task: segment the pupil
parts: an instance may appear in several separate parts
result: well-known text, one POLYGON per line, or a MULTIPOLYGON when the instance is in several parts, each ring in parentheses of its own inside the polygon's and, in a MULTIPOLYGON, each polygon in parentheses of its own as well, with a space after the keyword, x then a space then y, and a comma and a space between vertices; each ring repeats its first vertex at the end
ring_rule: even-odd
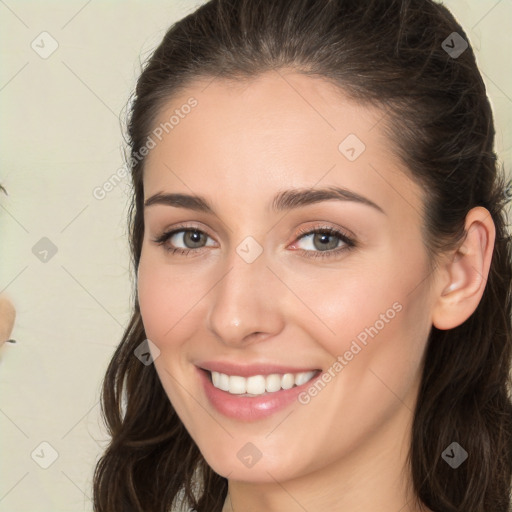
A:
POLYGON ((197 231, 189 231, 188 234, 189 238, 189 242, 193 245, 195 244, 199 244, 201 240, 201 233, 197 231))
POLYGON ((329 240, 332 235, 327 233, 321 233, 316 235, 316 241, 320 242, 321 249, 324 249, 329 246, 329 240))

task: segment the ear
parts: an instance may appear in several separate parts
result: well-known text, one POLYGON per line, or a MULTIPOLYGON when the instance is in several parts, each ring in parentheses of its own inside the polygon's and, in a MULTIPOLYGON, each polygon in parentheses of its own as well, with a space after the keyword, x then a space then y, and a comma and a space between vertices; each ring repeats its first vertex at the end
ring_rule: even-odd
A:
POLYGON ((467 320, 476 309, 483 295, 489 272, 495 240, 495 226, 489 211, 482 207, 476 207, 469 211, 466 217, 465 228, 466 238, 444 266, 443 278, 439 282, 437 289, 437 297, 433 310, 432 323, 436 328, 444 330, 457 327, 467 320))

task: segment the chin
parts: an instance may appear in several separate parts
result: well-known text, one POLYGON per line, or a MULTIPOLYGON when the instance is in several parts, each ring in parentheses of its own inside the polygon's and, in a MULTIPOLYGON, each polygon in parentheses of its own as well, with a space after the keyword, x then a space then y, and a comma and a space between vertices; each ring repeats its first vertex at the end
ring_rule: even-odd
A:
POLYGON ((280 459, 275 453, 283 453, 285 449, 277 451, 273 449, 268 451, 273 455, 267 457, 250 442, 237 442, 233 439, 231 444, 223 449, 219 446, 213 447, 209 450, 201 450, 203 456, 210 467, 218 474, 231 480, 259 483, 273 483, 277 480, 284 481, 300 476, 303 460, 299 468, 298 461, 280 459), (241 445, 239 449, 233 450, 233 446, 241 445))

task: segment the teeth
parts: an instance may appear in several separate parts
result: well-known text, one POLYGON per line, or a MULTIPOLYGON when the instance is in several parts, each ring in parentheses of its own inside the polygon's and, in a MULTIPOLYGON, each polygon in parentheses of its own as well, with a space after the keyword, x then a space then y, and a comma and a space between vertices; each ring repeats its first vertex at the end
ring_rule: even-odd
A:
POLYGON ((247 393, 252 394, 261 394, 265 392, 266 388, 266 378, 261 375, 255 375, 257 376, 252 376, 246 379, 246 389, 247 393))
MULTIPOLYGON (((265 384, 266 391, 271 392, 279 391, 281 389, 282 383, 282 377, 278 374, 271 374, 266 377, 266 386, 265 384)), ((292 374, 287 374, 290 375, 292 374)))
POLYGON ((310 380, 314 372, 302 372, 304 373, 300 373, 295 376, 295 383, 298 387, 299 386, 305 383, 310 380))
POLYGON ((228 391, 229 389, 229 376, 225 374, 219 374, 219 383, 218 388, 224 391, 228 391))
POLYGON ((246 378, 241 376, 229 375, 218 372, 212 371, 211 374, 214 387, 233 394, 248 394, 254 396, 261 395, 267 392, 275 392, 284 389, 291 389, 294 385, 299 386, 311 380, 317 371, 300 372, 295 374, 289 373, 283 374, 257 375, 246 378))
POLYGON ((283 389, 289 389, 293 387, 295 383, 295 378, 293 374, 289 373, 286 373, 282 378, 282 380, 281 385, 283 389))
POLYGON ((244 377, 238 376, 229 376, 229 387, 228 391, 233 394, 243 394, 247 392, 246 386, 248 381, 244 377))

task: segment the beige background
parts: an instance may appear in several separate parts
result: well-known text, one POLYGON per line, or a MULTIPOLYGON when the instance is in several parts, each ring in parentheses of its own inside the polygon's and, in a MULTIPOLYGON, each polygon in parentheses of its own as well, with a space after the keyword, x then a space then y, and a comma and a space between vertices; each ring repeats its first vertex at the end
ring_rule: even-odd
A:
MULTIPOLYGON (((10 194, 0 198, 0 289, 10 296, 19 312, 12 338, 19 340, 17 345, 6 344, 0 352, 0 512, 90 511, 92 469, 106 438, 99 424, 99 389, 104 370, 130 316, 131 278, 125 228, 127 212, 127 178, 99 201, 92 193, 123 165, 120 122, 124 119, 124 108, 139 71, 139 64, 159 42, 168 26, 202 2, 182 0, 152 1, 0 1, 0 33, 1 55, 0 90, 1 128, 0 179, 10 194), (49 58, 42 59, 30 45, 45 30, 60 46, 49 58), (33 254, 33 247, 45 236, 58 250, 45 264, 33 254)), ((451 0, 445 2, 463 25, 474 47, 495 110, 498 153, 510 172, 512 144, 512 104, 511 37, 512 0, 451 0)), ((44 48, 50 49, 51 39, 46 39, 44 48)))

